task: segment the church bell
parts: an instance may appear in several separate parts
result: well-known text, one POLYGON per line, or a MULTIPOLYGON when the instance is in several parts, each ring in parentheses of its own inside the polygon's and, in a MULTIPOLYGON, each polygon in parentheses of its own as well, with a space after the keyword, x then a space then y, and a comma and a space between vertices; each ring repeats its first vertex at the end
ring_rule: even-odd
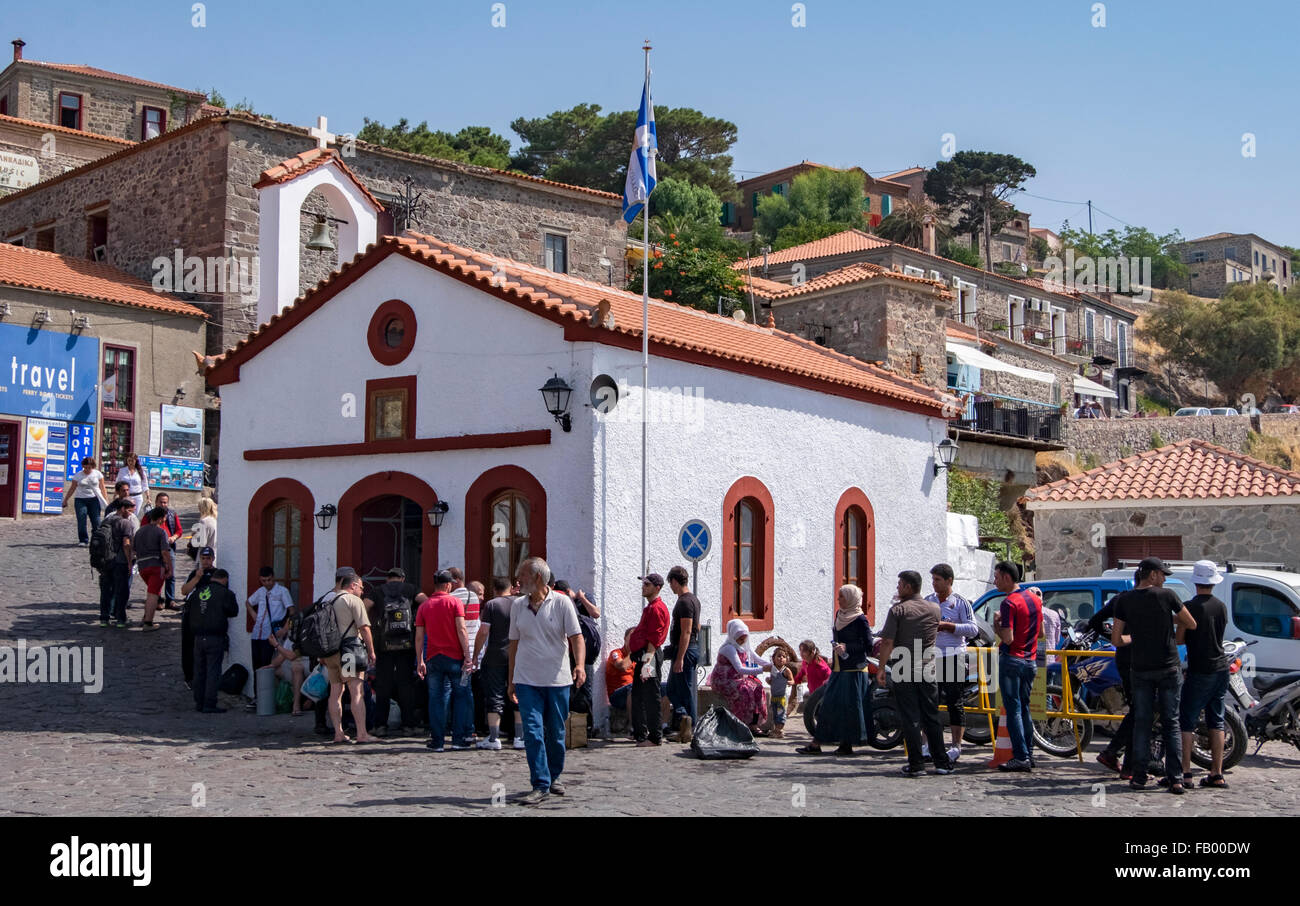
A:
POLYGON ((323 216, 318 215, 312 234, 306 245, 308 249, 320 252, 336 252, 336 247, 330 238, 328 220, 323 216))

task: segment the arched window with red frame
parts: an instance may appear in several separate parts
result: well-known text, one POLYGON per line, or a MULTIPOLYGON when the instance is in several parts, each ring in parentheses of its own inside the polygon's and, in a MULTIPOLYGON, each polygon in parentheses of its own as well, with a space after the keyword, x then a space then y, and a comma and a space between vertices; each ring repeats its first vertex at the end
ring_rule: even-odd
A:
POLYGON ((873 510, 865 493, 856 487, 847 489, 838 501, 835 514, 835 584, 832 594, 832 609, 837 607, 838 589, 844 585, 855 585, 863 591, 863 610, 869 621, 874 624, 875 612, 874 594, 875 590, 875 527, 873 510))
POLYGON ((744 620, 751 631, 773 629, 774 550, 774 507, 770 492, 757 478, 746 477, 738 480, 729 489, 723 503, 722 561, 722 611, 723 623, 736 618, 744 620))

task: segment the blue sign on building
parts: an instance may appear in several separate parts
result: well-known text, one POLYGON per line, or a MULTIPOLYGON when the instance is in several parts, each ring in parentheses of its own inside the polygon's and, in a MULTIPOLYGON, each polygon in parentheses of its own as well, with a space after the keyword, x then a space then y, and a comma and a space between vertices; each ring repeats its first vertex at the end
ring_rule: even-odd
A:
POLYGON ((95 422, 98 414, 96 392, 99 380, 99 342, 97 338, 13 325, 0 325, 0 413, 64 421, 95 422))

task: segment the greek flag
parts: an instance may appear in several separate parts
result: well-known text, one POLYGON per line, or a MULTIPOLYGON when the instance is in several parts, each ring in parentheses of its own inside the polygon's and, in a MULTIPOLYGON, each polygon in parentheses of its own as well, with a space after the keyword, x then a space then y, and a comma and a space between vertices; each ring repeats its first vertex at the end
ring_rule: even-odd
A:
POLYGON ((633 148, 630 156, 623 198, 623 219, 630 224, 641 211, 657 181, 655 159, 650 151, 657 150, 657 142, 653 109, 649 93, 649 79, 647 75, 638 116, 633 148))

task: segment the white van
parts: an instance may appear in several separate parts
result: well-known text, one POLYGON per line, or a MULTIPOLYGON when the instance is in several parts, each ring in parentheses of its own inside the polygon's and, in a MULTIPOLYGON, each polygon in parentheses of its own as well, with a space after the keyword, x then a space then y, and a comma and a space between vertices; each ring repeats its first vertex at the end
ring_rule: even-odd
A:
MULTIPOLYGON (((1267 567, 1267 564, 1248 564, 1229 562, 1218 569, 1224 581, 1214 587, 1214 595, 1227 604, 1228 618, 1225 640, 1241 639, 1251 644, 1247 651, 1254 657, 1255 683, 1260 686, 1285 673, 1300 671, 1300 574, 1267 567)), ((1164 561, 1173 575, 1194 591, 1191 579, 1192 561, 1164 561)), ((1137 562, 1121 561, 1123 568, 1107 570, 1105 576, 1132 576, 1137 562)))

